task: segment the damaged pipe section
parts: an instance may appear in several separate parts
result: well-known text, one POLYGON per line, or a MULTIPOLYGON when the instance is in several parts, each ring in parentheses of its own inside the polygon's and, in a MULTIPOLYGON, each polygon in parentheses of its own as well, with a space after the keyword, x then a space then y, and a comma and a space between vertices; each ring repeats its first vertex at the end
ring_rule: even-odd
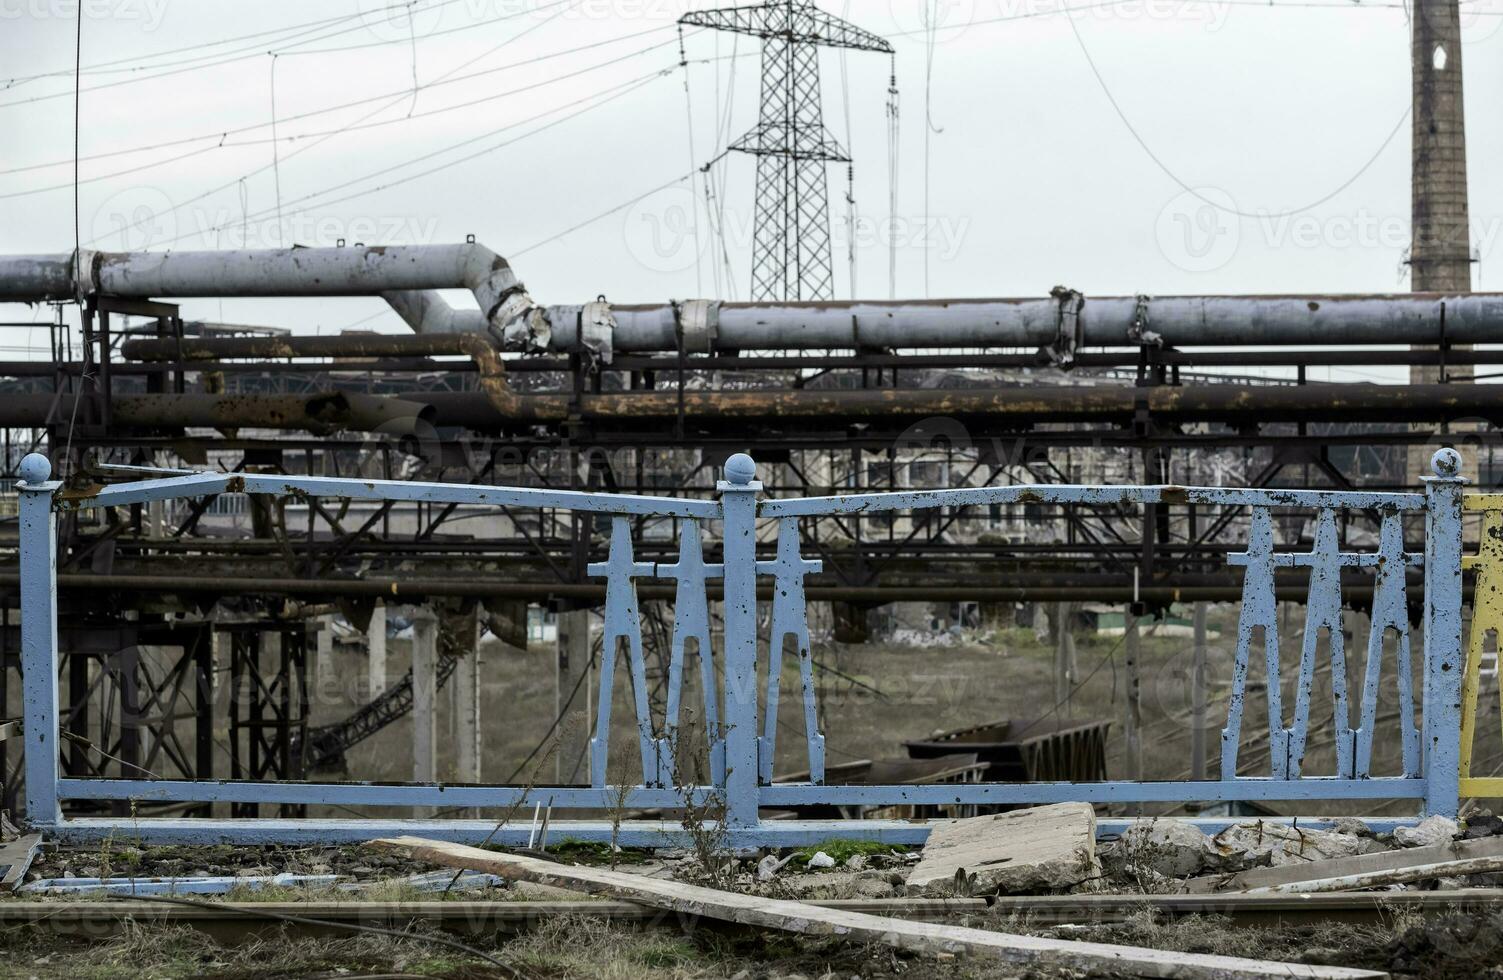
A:
POLYGON ((334 296, 379 295, 386 299, 416 332, 449 332, 462 318, 471 330, 488 330, 503 342, 510 336, 520 345, 535 326, 546 333, 546 320, 504 258, 476 243, 454 245, 374 246, 249 250, 118 253, 84 250, 74 254, 0 257, 0 302, 63 301, 100 295, 136 298, 187 297, 334 296), (435 289, 464 288, 473 294, 479 308, 466 316, 452 308, 435 289))

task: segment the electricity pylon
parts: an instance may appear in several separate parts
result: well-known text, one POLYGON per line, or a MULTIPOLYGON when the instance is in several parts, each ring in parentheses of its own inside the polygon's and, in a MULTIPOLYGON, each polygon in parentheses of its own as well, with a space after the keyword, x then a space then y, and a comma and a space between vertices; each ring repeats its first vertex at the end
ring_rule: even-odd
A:
POLYGON ((757 172, 751 300, 820 300, 833 298, 833 270, 828 210, 826 164, 833 162, 850 163, 848 153, 823 126, 817 49, 821 46, 893 54, 888 41, 818 9, 806 0, 771 0, 763 4, 692 12, 680 18, 679 24, 752 35, 763 40, 759 123, 727 148, 757 157, 757 172))

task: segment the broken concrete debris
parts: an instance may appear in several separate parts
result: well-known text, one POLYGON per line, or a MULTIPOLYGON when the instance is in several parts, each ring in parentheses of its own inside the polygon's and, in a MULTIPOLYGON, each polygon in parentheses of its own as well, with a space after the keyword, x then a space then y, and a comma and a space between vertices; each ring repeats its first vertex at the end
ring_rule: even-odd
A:
POLYGON ((1132 874, 1145 870, 1164 878, 1183 878, 1201 874, 1209 870, 1223 870, 1240 859, 1217 848, 1203 832, 1191 824, 1177 820, 1142 820, 1134 823, 1117 840, 1104 843, 1098 849, 1099 858, 1105 869, 1113 875, 1132 874))
POLYGON ((1359 821, 1350 818, 1335 821, 1330 829, 1316 829, 1269 821, 1250 821, 1209 836, 1184 821, 1171 819, 1147 819, 1134 822, 1118 839, 1101 843, 1098 852, 1106 873, 1111 876, 1128 876, 1140 882, 1145 874, 1164 879, 1192 879, 1200 876, 1229 875, 1253 869, 1294 867, 1389 851, 1392 847, 1449 842, 1456 832, 1456 822, 1435 816, 1412 828, 1400 828, 1385 841, 1359 821))
POLYGON ((1372 839, 1333 831, 1308 829, 1280 823, 1258 821, 1253 823, 1236 825, 1212 837, 1212 844, 1220 854, 1230 859, 1239 859, 1245 867, 1268 865, 1301 864, 1385 850, 1384 845, 1372 839))
POLYGON ((1396 843, 1404 847, 1420 847, 1438 845, 1452 840, 1459 834, 1459 826, 1456 820, 1440 815, 1435 815, 1426 818, 1413 827, 1397 827, 1393 833, 1393 838, 1396 843))
POLYGON ((936 823, 924 847, 921 858, 906 878, 909 895, 974 895, 1031 891, 1061 891, 1100 876, 1102 870, 1096 856, 1096 827, 1093 806, 1083 803, 1064 803, 936 823))

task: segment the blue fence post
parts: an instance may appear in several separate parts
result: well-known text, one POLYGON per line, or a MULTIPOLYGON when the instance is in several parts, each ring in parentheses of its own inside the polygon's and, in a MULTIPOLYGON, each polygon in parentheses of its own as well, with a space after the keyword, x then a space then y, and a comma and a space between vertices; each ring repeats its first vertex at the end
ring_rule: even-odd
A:
POLYGON ((723 510, 724 637, 725 823, 732 833, 754 829, 758 822, 758 744, 756 562, 755 530, 757 497, 762 485, 755 480, 755 464, 751 457, 741 452, 730 457, 724 466, 725 478, 717 483, 723 510))
POLYGON ((1459 771, 1462 665, 1461 628, 1462 582, 1462 528, 1461 511, 1464 480, 1460 477, 1461 456, 1452 448, 1442 448, 1432 458, 1433 477, 1425 477, 1427 512, 1425 529, 1424 614, 1423 741, 1425 784, 1424 814, 1455 816, 1459 806, 1459 771))
POLYGON ((21 595, 21 664, 23 675, 23 723, 27 821, 36 828, 56 824, 61 818, 57 786, 59 774, 59 738, 56 624, 56 522, 53 510, 53 496, 60 483, 49 481, 52 466, 46 456, 34 452, 23 459, 19 468, 19 530, 21 595))

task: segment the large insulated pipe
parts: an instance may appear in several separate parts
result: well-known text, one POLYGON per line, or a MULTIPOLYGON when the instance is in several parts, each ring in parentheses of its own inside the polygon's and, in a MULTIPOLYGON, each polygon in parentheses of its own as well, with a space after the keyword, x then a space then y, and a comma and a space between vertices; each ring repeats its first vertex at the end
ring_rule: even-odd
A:
MULTIPOLYGON (((1118 347, 1157 342, 1178 347, 1222 345, 1226 346, 1484 343, 1503 341, 1503 294, 1377 294, 1373 295, 1086 297, 1076 307, 1068 297, 796 303, 715 303, 706 344, 688 343, 688 351, 723 350, 966 347, 1054 347, 1063 353, 1078 347, 1118 347)), ((616 352, 675 351, 682 331, 682 304, 612 306, 616 352)), ((577 307, 548 307, 553 350, 572 350, 580 348, 577 307)))
MULTIPOLYGON (((563 352, 600 351, 602 344, 619 353, 687 351, 693 353, 733 350, 970 348, 991 347, 1050 348, 1066 363, 1076 349, 1166 344, 1174 347, 1219 346, 1488 343, 1503 340, 1503 294, 1409 294, 1262 296, 1085 297, 1068 291, 1063 297, 791 303, 722 303, 715 301, 611 306, 609 337, 600 337, 598 315, 588 335, 584 305, 556 305, 545 308, 546 329, 533 322, 524 335, 514 326, 505 347, 563 352)), ((480 332, 485 326, 476 310, 457 310, 436 294, 410 294, 391 303, 415 331, 423 334, 480 332)))
POLYGON ((504 258, 477 243, 439 245, 120 253, 85 251, 75 254, 0 257, 0 302, 43 302, 101 295, 139 298, 172 297, 326 296, 381 295, 419 332, 444 317, 439 306, 454 312, 433 289, 468 288, 479 306, 466 321, 475 329, 491 328, 500 338, 524 328, 531 312, 541 315, 504 258))
POLYGON ((151 253, 84 253, 0 258, 0 302, 36 302, 102 294, 132 297, 319 295, 382 295, 417 334, 490 332, 506 349, 609 352, 889 348, 1045 347, 1066 363, 1078 349, 1153 344, 1195 346, 1488 344, 1503 340, 1503 294, 1371 294, 1367 295, 1096 297, 1057 287, 1048 297, 1023 298, 750 304, 697 301, 606 307, 604 303, 536 307, 504 259, 479 244, 151 253), (479 310, 456 310, 435 290, 467 287, 475 296, 479 310))

